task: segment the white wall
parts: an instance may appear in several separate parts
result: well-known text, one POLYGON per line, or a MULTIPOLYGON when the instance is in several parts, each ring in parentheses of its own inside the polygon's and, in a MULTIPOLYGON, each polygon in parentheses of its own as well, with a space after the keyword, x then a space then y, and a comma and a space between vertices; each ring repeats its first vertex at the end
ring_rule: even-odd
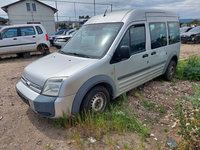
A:
POLYGON ((55 32, 55 28, 54 11, 50 8, 45 6, 33 0, 26 0, 11 6, 8 9, 8 15, 10 22, 10 24, 25 24, 28 22, 40 22, 44 27, 47 31, 48 34, 51 34, 55 32), (30 3, 31 9, 31 11, 27 11, 26 4, 26 3, 30 3), (32 10, 32 3, 35 3, 36 5, 36 12, 32 10))

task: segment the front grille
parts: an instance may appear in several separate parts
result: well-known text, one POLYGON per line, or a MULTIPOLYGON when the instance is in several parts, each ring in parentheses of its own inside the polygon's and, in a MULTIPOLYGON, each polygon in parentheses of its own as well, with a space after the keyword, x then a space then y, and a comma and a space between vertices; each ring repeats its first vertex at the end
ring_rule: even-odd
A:
POLYGON ((24 84, 25 85, 34 91, 38 93, 41 93, 42 87, 41 87, 38 85, 30 81, 24 77, 22 77, 21 80, 24 84))

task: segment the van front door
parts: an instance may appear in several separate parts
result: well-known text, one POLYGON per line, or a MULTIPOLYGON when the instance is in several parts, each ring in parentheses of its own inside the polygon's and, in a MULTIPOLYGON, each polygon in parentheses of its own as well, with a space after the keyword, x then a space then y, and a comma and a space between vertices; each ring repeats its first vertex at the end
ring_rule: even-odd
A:
POLYGON ((127 31, 120 43, 113 57, 114 58, 116 58, 114 62, 115 68, 115 80, 117 84, 118 95, 119 95, 137 86, 142 84, 151 79, 151 76, 149 76, 148 67, 149 69, 149 51, 146 51, 146 31, 145 24, 143 23, 141 24, 136 24, 131 26, 127 31), (121 47, 122 46, 129 46, 131 51, 131 56, 129 59, 123 60, 117 59, 118 56, 120 58, 117 53, 119 47, 121 47))
POLYGON ((18 32, 18 28, 8 28, 10 29, 5 29, 2 31, 1 32, 0 47, 0 54, 6 54, 13 53, 17 52, 21 50, 20 40, 19 39, 18 32))

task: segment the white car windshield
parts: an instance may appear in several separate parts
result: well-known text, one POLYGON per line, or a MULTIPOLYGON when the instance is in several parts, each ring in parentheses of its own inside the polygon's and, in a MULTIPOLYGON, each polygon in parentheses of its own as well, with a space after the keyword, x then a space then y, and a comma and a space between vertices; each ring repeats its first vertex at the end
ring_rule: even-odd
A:
POLYGON ((74 55, 82 57, 101 58, 107 51, 111 45, 114 39, 121 28, 122 27, 122 23, 103 23, 101 24, 91 24, 83 26, 63 48, 60 52, 71 55, 74 55))

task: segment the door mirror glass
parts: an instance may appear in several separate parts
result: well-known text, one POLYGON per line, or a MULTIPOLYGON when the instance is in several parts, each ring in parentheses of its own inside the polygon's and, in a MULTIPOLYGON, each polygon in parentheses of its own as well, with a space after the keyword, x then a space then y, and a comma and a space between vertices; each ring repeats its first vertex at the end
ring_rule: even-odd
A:
POLYGON ((121 60, 127 59, 130 58, 131 54, 130 51, 130 47, 125 45, 122 45, 119 49, 119 53, 121 60))

